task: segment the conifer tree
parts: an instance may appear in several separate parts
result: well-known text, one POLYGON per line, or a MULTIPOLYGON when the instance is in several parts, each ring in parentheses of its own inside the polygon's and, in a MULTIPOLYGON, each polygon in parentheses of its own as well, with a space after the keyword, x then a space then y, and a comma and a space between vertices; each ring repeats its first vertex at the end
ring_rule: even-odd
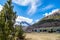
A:
POLYGON ((21 23, 20 25, 16 27, 16 34, 15 34, 17 38, 16 40, 25 40, 25 36, 24 32, 22 28, 22 27, 21 23))
MULTIPOLYGON (((0 13, 0 40, 15 40, 10 38, 9 39, 9 35, 14 34, 12 35, 13 37, 15 33, 14 33, 15 31, 14 27, 13 27, 15 22, 16 14, 17 13, 13 11, 13 9, 12 0, 8 0, 3 7, 2 11, 0 13)), ((16 33, 19 33, 17 35, 18 39, 19 39, 22 40, 20 39, 24 40, 24 35, 23 37, 24 33, 22 29, 22 26, 20 24, 19 29, 16 33)))
POLYGON ((13 32, 14 32, 14 27, 13 26, 15 22, 16 14, 17 13, 13 11, 12 0, 8 0, 3 7, 2 11, 0 13, 1 13, 0 17, 1 17, 0 21, 1 19, 0 24, 0 25, 2 33, 1 32, 2 36, 0 37, 4 37, 0 39, 3 40, 1 39, 6 40, 8 40, 8 36, 13 32))

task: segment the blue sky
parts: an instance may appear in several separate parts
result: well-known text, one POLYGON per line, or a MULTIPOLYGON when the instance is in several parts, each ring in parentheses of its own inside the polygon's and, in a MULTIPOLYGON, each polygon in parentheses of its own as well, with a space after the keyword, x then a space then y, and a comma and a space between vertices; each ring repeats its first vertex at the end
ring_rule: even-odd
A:
MULTIPOLYGON (((25 21, 31 24, 32 24, 40 20, 44 17, 54 12, 55 11, 59 10, 60 8, 60 0, 12 0, 12 2, 14 6, 14 11, 16 11, 18 16, 16 19, 16 21, 21 21, 19 22, 24 21, 25 21)), ((7 0, 0 0, 0 11, 2 9, 4 4, 7 0)))

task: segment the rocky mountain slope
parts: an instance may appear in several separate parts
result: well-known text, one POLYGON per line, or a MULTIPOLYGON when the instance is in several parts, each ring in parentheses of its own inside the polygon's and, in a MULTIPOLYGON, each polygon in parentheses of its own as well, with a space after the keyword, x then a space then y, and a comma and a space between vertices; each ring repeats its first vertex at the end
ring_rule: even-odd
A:
POLYGON ((60 26, 60 10, 59 10, 55 12, 54 12, 51 14, 43 18, 39 21, 31 26, 36 27, 56 27, 60 26))

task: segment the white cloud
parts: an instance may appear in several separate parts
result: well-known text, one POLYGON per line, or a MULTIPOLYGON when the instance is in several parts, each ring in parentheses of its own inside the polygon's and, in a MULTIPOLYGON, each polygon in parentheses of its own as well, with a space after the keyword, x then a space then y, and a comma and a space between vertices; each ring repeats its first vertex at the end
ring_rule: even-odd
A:
POLYGON ((23 6, 30 5, 31 9, 30 7, 29 10, 28 9, 27 14, 30 14, 28 15, 33 14, 35 13, 38 6, 41 5, 41 1, 37 0, 13 0, 14 3, 18 4, 23 6))
POLYGON ((50 4, 45 7, 39 10, 44 11, 50 9, 54 7, 54 5, 50 4))
POLYGON ((41 20, 39 19, 37 19, 33 21, 32 24, 36 23, 41 20))
POLYGON ((41 19, 37 19, 37 20, 34 21, 37 22, 41 19))
POLYGON ((50 14, 46 13, 42 15, 47 16, 50 14))
POLYGON ((38 6, 41 5, 41 1, 40 4, 37 4, 38 0, 32 0, 31 3, 31 7, 29 11, 28 10, 28 14, 32 14, 31 15, 35 13, 37 9, 38 6))
POLYGON ((14 3, 24 6, 28 5, 30 2, 30 0, 12 0, 14 3))
POLYGON ((33 4, 28 12, 29 15, 31 15, 35 13, 37 8, 38 7, 34 5, 33 4))
POLYGON ((0 12, 2 10, 3 6, 1 4, 0 7, 0 12))
POLYGON ((16 20, 16 22, 20 22, 24 21, 30 24, 32 24, 33 20, 34 19, 27 18, 22 16, 18 16, 16 20))
POLYGON ((58 11, 59 11, 59 9, 55 9, 51 11, 51 12, 43 14, 45 16, 51 15, 52 14, 58 11))

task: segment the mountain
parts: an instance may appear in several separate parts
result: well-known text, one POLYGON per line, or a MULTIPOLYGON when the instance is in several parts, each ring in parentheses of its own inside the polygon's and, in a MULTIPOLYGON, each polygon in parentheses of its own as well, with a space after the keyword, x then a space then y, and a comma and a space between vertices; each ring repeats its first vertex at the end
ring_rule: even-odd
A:
POLYGON ((59 10, 55 12, 54 12, 47 16, 46 16, 36 23, 31 26, 35 27, 40 27, 38 28, 43 27, 56 27, 60 26, 60 10, 59 10))
POLYGON ((57 10, 59 11, 54 12, 47 16, 42 19, 42 20, 53 19, 60 19, 60 10, 57 10))

